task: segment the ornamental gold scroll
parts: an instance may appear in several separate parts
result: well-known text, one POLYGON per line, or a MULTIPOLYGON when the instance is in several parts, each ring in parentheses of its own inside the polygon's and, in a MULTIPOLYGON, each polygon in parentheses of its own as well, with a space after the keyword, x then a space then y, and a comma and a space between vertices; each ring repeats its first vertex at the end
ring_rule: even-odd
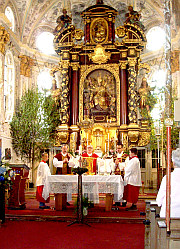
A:
POLYGON ((2 25, 1 27, 0 25, 0 51, 3 55, 5 52, 5 45, 8 41, 9 43, 9 34, 2 25))
POLYGON ((26 77, 31 77, 31 71, 32 67, 34 64, 34 60, 28 56, 24 55, 20 55, 19 58, 21 59, 20 66, 20 75, 24 75, 26 77))

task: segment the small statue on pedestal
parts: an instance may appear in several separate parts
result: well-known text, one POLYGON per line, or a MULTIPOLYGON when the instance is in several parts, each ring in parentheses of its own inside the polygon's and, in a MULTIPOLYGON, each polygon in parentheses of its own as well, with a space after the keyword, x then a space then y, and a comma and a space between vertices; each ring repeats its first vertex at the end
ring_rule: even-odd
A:
POLYGON ((104 4, 103 1, 104 0, 96 0, 96 4, 104 4))
POLYGON ((148 85, 146 78, 143 78, 142 81, 140 88, 138 90, 140 100, 139 102, 139 106, 141 110, 141 111, 146 110, 147 114, 150 115, 150 107, 148 101, 148 96, 150 93, 150 87, 148 85))

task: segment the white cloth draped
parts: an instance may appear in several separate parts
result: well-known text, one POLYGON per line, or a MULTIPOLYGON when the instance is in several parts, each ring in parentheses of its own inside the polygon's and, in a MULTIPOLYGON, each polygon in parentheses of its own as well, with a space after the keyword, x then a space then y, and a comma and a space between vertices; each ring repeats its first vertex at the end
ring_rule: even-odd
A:
MULTIPOLYGON (((176 218, 180 218, 180 168, 175 168, 173 172, 171 174, 171 208, 170 213, 171 217, 176 218)), ((157 199, 156 199, 158 206, 161 206, 160 217, 164 218, 166 213, 166 176, 164 176, 162 180, 160 188, 158 192, 157 199)))
MULTIPOLYGON (((100 193, 111 193, 117 196, 117 200, 121 200, 123 196, 124 188, 122 177, 119 175, 110 175, 106 176, 94 175, 83 175, 82 177, 83 189, 83 193, 85 193, 92 194, 96 196, 100 193)), ((49 195, 49 193, 65 193, 70 194, 77 193, 78 191, 78 176, 76 175, 52 175, 47 178, 46 184, 45 182, 46 187, 43 189, 43 193, 42 195, 45 200, 49 195)))
POLYGON ((115 165, 113 161, 113 158, 109 159, 104 159, 98 158, 97 162, 98 166, 98 173, 100 174, 105 173, 109 173, 114 172, 115 165))

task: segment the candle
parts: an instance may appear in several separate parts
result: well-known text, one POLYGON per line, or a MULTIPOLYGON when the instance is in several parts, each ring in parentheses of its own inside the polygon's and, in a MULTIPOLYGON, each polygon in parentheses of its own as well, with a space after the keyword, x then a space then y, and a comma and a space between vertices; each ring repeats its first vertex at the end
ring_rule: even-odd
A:
POLYGON ((87 134, 87 147, 88 145, 88 132, 87 134))
POLYGON ((116 141, 117 137, 116 136, 116 131, 115 133, 114 146, 114 150, 116 153, 116 141))
POLYGON ((105 144, 105 154, 106 152, 106 142, 105 144))
POLYGON ((122 145, 123 143, 123 132, 122 134, 122 145))
POLYGON ((108 134, 108 154, 109 152, 109 132, 108 134))
POLYGON ((79 155, 83 154, 82 153, 82 145, 80 145, 79 148, 79 155))

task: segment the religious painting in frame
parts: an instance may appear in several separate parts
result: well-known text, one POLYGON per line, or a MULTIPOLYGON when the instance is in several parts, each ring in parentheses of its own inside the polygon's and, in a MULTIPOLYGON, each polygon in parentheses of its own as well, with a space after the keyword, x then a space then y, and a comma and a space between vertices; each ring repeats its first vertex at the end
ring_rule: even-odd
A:
POLYGON ((120 87, 119 70, 119 66, 117 64, 109 65, 99 65, 81 66, 80 91, 80 111, 79 109, 80 123, 86 118, 94 120, 94 123, 105 123, 109 122, 113 125, 119 125, 120 121, 119 122, 120 112, 120 87))
POLYGON ((108 36, 108 25, 107 21, 103 18, 97 18, 93 20, 91 24, 90 30, 91 42, 94 44, 102 44, 106 42, 107 42, 108 36))

